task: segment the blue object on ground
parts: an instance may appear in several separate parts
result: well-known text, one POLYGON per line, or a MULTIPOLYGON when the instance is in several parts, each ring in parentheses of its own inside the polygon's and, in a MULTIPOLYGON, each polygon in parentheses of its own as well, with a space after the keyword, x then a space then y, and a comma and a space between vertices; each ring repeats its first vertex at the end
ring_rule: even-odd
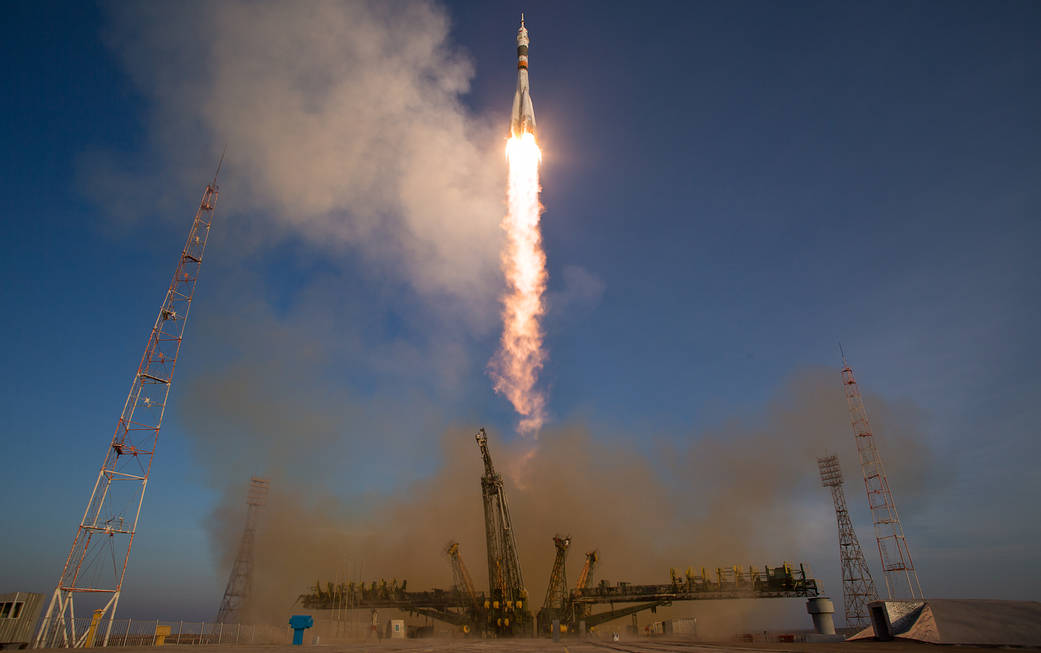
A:
POLYGON ((313 617, 309 615, 294 615, 290 617, 289 624, 294 631, 292 645, 302 645, 303 641, 304 630, 313 626, 313 617))

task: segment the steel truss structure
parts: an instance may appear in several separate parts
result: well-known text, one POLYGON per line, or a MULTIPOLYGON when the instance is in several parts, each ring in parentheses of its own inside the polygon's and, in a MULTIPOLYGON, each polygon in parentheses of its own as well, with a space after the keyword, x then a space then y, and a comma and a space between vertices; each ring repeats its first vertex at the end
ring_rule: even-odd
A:
POLYGON ((852 370, 843 354, 843 367, 841 374, 865 485, 885 582, 889 599, 900 598, 921 599, 923 594, 888 481, 882 460, 876 445, 862 398, 852 370), (897 593, 904 591, 906 586, 908 594, 903 596, 897 593))
POLYGON ((505 635, 523 632, 530 627, 531 617, 530 609, 525 604, 528 598, 519 563, 516 540, 511 521, 502 477, 495 469, 490 455, 486 430, 482 427, 475 436, 483 459, 484 473, 481 480, 485 522, 490 602, 492 611, 492 627, 497 634, 505 635))
POLYGON ((120 596, 176 364, 211 225, 218 194, 216 173, 212 182, 206 186, 172 279, 148 340, 112 439, 99 472, 61 575, 34 643, 35 647, 77 647, 107 645, 120 596), (90 609, 92 615, 91 626, 80 633, 75 629, 76 597, 80 597, 81 616, 90 609))
POLYGON ((566 576, 566 566, 567 552, 571 542, 570 536, 563 537, 557 535, 552 538, 555 546, 555 555, 550 577, 543 605, 537 614, 537 624, 540 632, 548 632, 552 625, 553 620, 560 620, 569 603, 569 597, 566 576))
POLYGON ((258 510, 265 502, 269 487, 269 481, 252 476, 247 496, 247 515, 245 527, 241 538, 239 547, 217 616, 216 623, 240 623, 242 616, 241 612, 252 591, 255 535, 258 510))
POLYGON ((867 626, 870 622, 868 603, 878 598, 875 586, 848 512, 843 486, 844 482, 837 456, 817 458, 822 486, 830 488, 836 513, 839 538, 840 560, 842 571, 842 577, 844 612, 847 625, 861 627, 867 626))
POLYGON ((460 545, 457 541, 452 541, 445 547, 445 553, 449 558, 451 568, 453 577, 453 586, 457 592, 461 592, 468 598, 471 605, 476 606, 478 605, 477 593, 472 579, 462 559, 460 551, 460 545))

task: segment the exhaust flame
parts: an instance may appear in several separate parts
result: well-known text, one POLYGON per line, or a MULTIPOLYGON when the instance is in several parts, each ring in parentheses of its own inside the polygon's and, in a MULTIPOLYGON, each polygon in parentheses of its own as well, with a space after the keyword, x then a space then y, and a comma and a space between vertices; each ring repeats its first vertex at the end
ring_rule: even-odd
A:
POLYGON ((521 434, 536 436, 545 421, 545 395, 535 387, 545 356, 539 321, 544 312, 543 295, 546 285, 545 254, 541 249, 539 187, 538 171, 541 155, 533 134, 525 132, 509 138, 506 148, 508 166, 507 213, 501 225, 507 234, 507 242, 501 260, 508 287, 503 299, 503 330, 498 351, 488 365, 495 390, 508 398, 521 418, 518 427, 521 434))

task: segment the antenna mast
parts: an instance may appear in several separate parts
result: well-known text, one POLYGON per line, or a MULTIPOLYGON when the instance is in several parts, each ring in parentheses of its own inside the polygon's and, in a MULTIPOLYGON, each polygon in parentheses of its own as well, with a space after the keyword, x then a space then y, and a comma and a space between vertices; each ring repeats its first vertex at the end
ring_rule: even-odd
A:
POLYGON ((205 189, 171 282, 148 340, 112 439, 99 472, 61 575, 33 647, 75 647, 107 645, 118 604, 137 525, 188 315, 209 233, 218 193, 216 177, 205 189), (91 626, 77 632, 74 601, 78 596, 81 617, 91 615, 91 626))
POLYGON ((887 591, 888 598, 923 598, 923 592, 910 553, 880 455, 873 436, 865 407, 851 368, 843 357, 843 367, 841 374, 864 480, 887 591), (900 596, 906 586, 907 595, 900 596))

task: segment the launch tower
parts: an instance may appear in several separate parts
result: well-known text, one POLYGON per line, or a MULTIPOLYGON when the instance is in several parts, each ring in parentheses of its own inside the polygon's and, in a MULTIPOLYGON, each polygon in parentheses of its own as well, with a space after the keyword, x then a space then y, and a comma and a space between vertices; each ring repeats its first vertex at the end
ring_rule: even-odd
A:
POLYGON ((463 593, 473 608, 477 608, 477 595, 473 581, 462 559, 460 551, 460 544, 454 541, 449 543, 445 550, 449 558, 453 577, 453 585, 456 591, 463 593))
POLYGON ((540 632, 547 632, 551 628, 553 620, 558 620, 562 623, 566 623, 564 612, 570 603, 566 577, 566 564, 567 552, 571 541, 570 536, 564 537, 557 535, 553 538, 556 553, 543 605, 537 616, 538 627, 540 632))
POLYGON ((481 479, 486 535, 489 585, 489 632, 504 634, 527 633, 525 627, 530 625, 530 609, 527 605, 527 597, 517 553, 517 547, 501 475, 496 472, 489 451, 486 431, 482 427, 475 437, 483 458, 484 474, 481 479))

